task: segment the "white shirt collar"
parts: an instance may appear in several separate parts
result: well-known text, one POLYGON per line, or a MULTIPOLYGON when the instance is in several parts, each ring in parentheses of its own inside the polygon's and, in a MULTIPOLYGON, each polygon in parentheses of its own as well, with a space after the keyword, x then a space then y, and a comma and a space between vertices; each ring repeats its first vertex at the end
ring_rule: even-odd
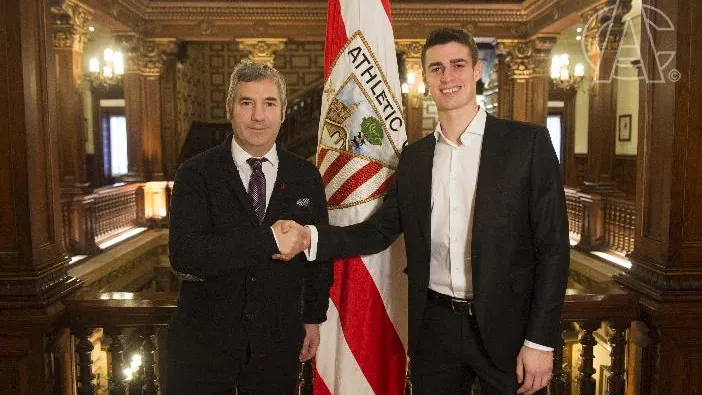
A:
MULTIPOLYGON (((474 134, 482 136, 484 133, 487 116, 486 111, 481 107, 479 107, 478 111, 474 117, 461 135, 460 140, 464 146, 467 142, 468 134, 474 134)), ((434 134, 437 141, 443 141, 452 145, 456 145, 446 138, 442 131, 440 123, 437 124, 434 134)))
MULTIPOLYGON (((248 168, 250 167, 246 161, 253 156, 247 152, 239 145, 234 137, 232 137, 232 156, 237 168, 248 168)), ((275 142, 270 150, 263 156, 272 164, 274 168, 278 168, 278 156, 275 142)))

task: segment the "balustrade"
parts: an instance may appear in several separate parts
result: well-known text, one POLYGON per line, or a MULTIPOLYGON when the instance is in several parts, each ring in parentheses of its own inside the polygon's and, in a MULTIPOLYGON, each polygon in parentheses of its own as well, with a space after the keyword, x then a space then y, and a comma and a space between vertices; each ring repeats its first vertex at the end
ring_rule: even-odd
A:
POLYGON ((636 214, 634 202, 610 196, 583 193, 569 188, 565 188, 566 207, 568 216, 568 222, 570 237, 578 240, 577 248, 584 251, 597 251, 614 252, 625 256, 633 251, 634 245, 636 214))
POLYGON ((568 216, 569 232, 571 235, 575 235, 578 239, 580 237, 582 225, 582 204, 578 196, 578 192, 575 190, 567 188, 564 188, 566 200, 566 207, 568 216))
POLYGON ((92 195, 94 200, 95 232, 95 239, 97 243, 105 240, 126 229, 128 229, 137 225, 137 190, 142 186, 139 184, 126 184, 121 186, 102 188, 94 191, 92 195))
MULTIPOLYGON (((82 291, 66 301, 67 311, 67 324, 77 338, 78 372, 77 381, 80 395, 95 393, 90 357, 93 346, 89 339, 93 328, 104 328, 104 336, 107 340, 109 383, 109 395, 120 395, 137 393, 150 395, 162 390, 164 383, 160 381, 165 368, 159 365, 163 360, 160 353, 168 340, 160 338, 170 316, 176 307, 177 293, 168 292, 115 293, 99 294, 82 291), (126 360, 125 355, 132 355, 132 351, 141 357, 141 364, 136 370, 133 360, 126 360)), ((571 372, 577 371, 577 382, 579 395, 595 395, 596 382, 593 349, 597 344, 595 333, 604 323, 609 323, 611 334, 608 339, 611 359, 610 374, 606 381, 598 384, 606 386, 608 395, 623 395, 626 381, 626 364, 627 330, 637 314, 636 301, 630 293, 612 284, 597 290, 568 290, 562 318, 562 330, 561 345, 555 350, 553 379, 549 387, 549 394, 562 395, 568 394, 571 380, 571 372), (564 336, 574 327, 580 332, 579 343, 582 347, 580 365, 577 369, 569 369, 570 352, 564 336)), ((297 388, 298 395, 311 395, 313 385, 311 363, 301 364, 297 388)))
POLYGON ((625 255, 633 251, 634 243, 635 215, 635 206, 634 202, 624 200, 611 197, 605 197, 604 202, 604 211, 605 247, 625 255))

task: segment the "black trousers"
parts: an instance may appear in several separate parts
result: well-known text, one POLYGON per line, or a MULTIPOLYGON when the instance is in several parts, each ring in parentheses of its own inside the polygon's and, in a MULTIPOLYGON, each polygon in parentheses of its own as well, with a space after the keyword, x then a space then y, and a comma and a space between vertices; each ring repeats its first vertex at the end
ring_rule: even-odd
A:
POLYGON ((299 360, 299 349, 295 350, 290 346, 288 350, 262 355, 251 355, 250 350, 244 345, 239 349, 227 350, 215 341, 207 344, 195 341, 190 337, 174 331, 169 331, 167 357, 167 395, 233 395, 238 388, 238 395, 291 395, 295 393, 299 360))
POLYGON ((510 372, 503 372, 492 363, 483 346, 475 318, 466 314, 454 313, 451 309, 428 302, 426 307, 415 354, 411 361, 411 368, 413 395, 468 395, 477 376, 480 382, 481 395, 515 395, 518 387, 516 375, 516 358, 515 369, 510 372))

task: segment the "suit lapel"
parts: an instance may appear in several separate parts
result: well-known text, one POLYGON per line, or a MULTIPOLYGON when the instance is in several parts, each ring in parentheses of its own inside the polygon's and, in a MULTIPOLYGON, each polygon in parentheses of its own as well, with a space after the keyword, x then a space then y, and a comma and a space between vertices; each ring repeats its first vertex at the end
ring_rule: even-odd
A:
POLYGON ((221 179, 227 184, 229 188, 238 199, 242 207, 247 213, 252 225, 258 226, 259 222, 250 197, 247 192, 243 184, 237 168, 232 156, 231 146, 232 142, 232 134, 217 148, 219 152, 218 156, 222 173, 221 179))
MULTIPOLYGON (((488 114, 482 143, 476 191, 476 199, 481 198, 484 193, 493 190, 499 181, 500 174, 506 162, 507 150, 504 137, 507 132, 507 128, 505 122, 488 114)), ((476 213, 478 212, 476 207, 476 213)))
MULTIPOLYGON (((488 223, 491 219, 488 215, 489 200, 495 197, 505 163, 507 163, 508 150, 505 144, 505 136, 508 130, 505 122, 488 114, 482 143, 475 198, 473 227, 472 232, 472 250, 477 252, 476 248, 481 242, 483 224, 488 223)), ((474 274, 473 279, 475 283, 478 279, 479 270, 474 270, 474 274)))
POLYGON ((416 197, 417 201, 415 206, 419 211, 418 215, 419 227, 429 249, 430 243, 431 206, 432 174, 434 152, 436 144, 436 140, 432 134, 419 142, 418 158, 414 163, 414 173, 418 176, 414 182, 416 187, 416 197))
POLYGON ((289 195, 290 187, 294 184, 292 178, 293 168, 293 164, 287 154, 277 145, 278 161, 278 166, 276 179, 270 200, 266 210, 266 214, 264 220, 264 224, 272 224, 273 220, 282 219, 282 213, 288 212, 289 201, 288 197, 289 195))

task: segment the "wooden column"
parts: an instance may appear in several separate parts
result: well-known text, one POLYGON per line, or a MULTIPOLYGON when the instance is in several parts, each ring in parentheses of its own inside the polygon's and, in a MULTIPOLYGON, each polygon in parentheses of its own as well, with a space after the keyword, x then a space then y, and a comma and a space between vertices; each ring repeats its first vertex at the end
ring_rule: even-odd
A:
POLYGON ((419 93, 419 87, 423 82, 423 72, 421 62, 421 53, 425 40, 397 39, 395 42, 397 50, 403 54, 406 73, 413 73, 415 77, 414 83, 410 84, 408 82, 409 91, 406 95, 405 105, 406 125, 407 141, 411 143, 420 139, 423 137, 423 130, 422 126, 423 120, 423 93, 419 93))
MULTIPOLYGON (((561 166, 563 175, 563 185, 576 188, 581 185, 577 178, 576 158, 574 150, 575 146, 575 130, 576 100, 577 88, 567 89, 556 88, 552 83, 550 87, 549 99, 554 100, 563 101, 564 105, 562 109, 556 110, 562 116, 565 133, 563 133, 561 166)), ((552 113, 555 109, 551 109, 552 113)))
POLYGON ((548 101, 550 72, 551 50, 557 39, 551 36, 538 36, 528 40, 499 40, 497 46, 499 67, 498 65, 500 82, 498 107, 500 116, 504 118, 545 125, 548 113, 548 101))
POLYGON ((83 204, 87 201, 85 195, 89 188, 86 168, 87 158, 85 149, 86 127, 84 120, 84 108, 82 84, 84 64, 83 53, 87 33, 86 24, 92 13, 90 9, 72 0, 60 1, 51 7, 53 28, 53 40, 57 82, 56 87, 58 111, 56 115, 59 150, 59 165, 61 196, 67 216, 63 229, 66 235, 64 246, 70 253, 81 254, 90 254, 97 250, 93 240, 86 238, 87 228, 92 225, 88 215, 93 206, 83 204))
POLYGON ((0 136, 0 285, 0 393, 50 395, 67 388, 61 373, 66 364, 60 362, 72 359, 72 350, 66 344, 69 339, 57 324, 63 312, 63 306, 59 300, 77 287, 78 283, 67 276, 68 259, 62 248, 61 237, 59 170, 56 87, 56 69, 48 0, 6 0, 2 2, 0 17, 0 90, 6 94, 0 95, 0 123, 3 131, 0 136))
POLYGON ((80 4, 71 0, 66 0, 51 8, 53 16, 53 35, 54 53, 56 65, 57 91, 58 100, 57 125, 59 148, 61 186, 63 194, 70 193, 79 193, 87 186, 85 142, 85 126, 83 110, 83 98, 81 87, 84 66, 83 61, 83 50, 86 39, 86 22, 91 16, 91 10, 80 4))
POLYGON ((240 49, 249 52, 249 58, 255 62, 263 63, 273 67, 274 65, 275 52, 282 50, 285 46, 287 39, 265 38, 254 38, 250 39, 237 39, 240 49))
MULTIPOLYGON (((654 343, 644 357, 648 362, 642 374, 648 381, 640 394, 702 394, 699 376, 702 369, 702 328, 699 324, 702 312, 702 198, 702 109, 698 104, 702 96, 702 75, 698 70, 702 57, 702 47, 690 44, 696 40, 702 20, 702 3, 682 0, 644 1, 644 6, 654 7, 669 18, 675 30, 657 31, 652 21, 642 20, 642 69, 650 81, 658 75, 664 79, 664 83, 648 83, 642 79, 640 87, 640 116, 637 167, 636 207, 637 211, 635 246, 631 255, 632 269, 618 280, 641 292, 645 321, 650 328, 654 343), (674 51, 675 55, 667 67, 660 67, 656 54, 662 51, 674 51)), ((659 14, 656 20, 663 21, 659 14)))
POLYGON ((169 57, 164 64, 161 80, 161 104, 162 123, 161 127, 162 131, 161 135, 164 177, 167 180, 173 180, 178 166, 178 156, 180 151, 178 131, 178 112, 184 110, 177 107, 177 74, 178 60, 174 57, 169 57))
POLYGON ((123 87, 125 103, 125 113, 127 128, 127 139, 128 173, 121 177, 126 181, 144 181, 143 156, 143 107, 145 104, 140 71, 139 38, 133 35, 121 35, 116 38, 123 50, 125 61, 125 72, 123 76, 123 87))
POLYGON ((177 48, 176 42, 169 39, 145 39, 132 35, 122 35, 117 38, 125 52, 126 58, 124 81, 125 113, 127 124, 129 173, 122 178, 126 181, 147 181, 164 179, 164 171, 162 151, 161 73, 165 62, 169 53, 174 53, 177 48))
POLYGON ((585 26, 584 38, 590 64, 589 71, 592 84, 589 94, 588 140, 587 173, 584 185, 584 191, 596 193, 606 193, 617 192, 613 178, 615 151, 617 102, 617 80, 615 75, 618 49, 624 33, 622 19, 631 9, 631 0, 606 0, 582 15, 585 26))

